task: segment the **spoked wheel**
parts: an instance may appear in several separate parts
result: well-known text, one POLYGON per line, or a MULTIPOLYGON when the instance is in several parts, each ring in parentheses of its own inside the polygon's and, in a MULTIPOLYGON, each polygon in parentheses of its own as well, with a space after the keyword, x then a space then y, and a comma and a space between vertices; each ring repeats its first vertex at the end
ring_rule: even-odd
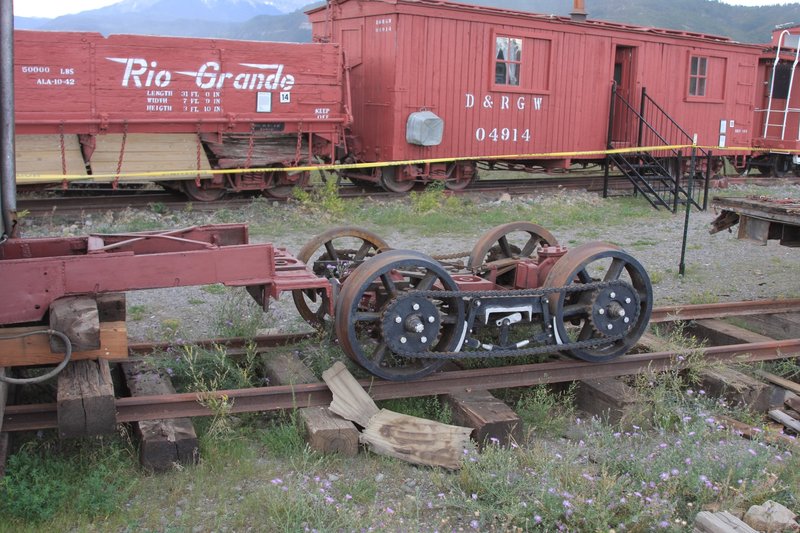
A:
POLYGON ((432 373, 446 362, 441 359, 424 359, 401 356, 399 352, 455 351, 461 341, 465 322, 463 301, 457 297, 430 298, 414 295, 413 290, 457 290, 457 285, 447 272, 433 259, 416 251, 393 250, 378 255, 359 266, 346 280, 341 290, 336 310, 336 333, 343 350, 352 359, 374 375, 388 380, 401 381, 413 380, 432 373))
MULTIPOLYGON (((296 257, 310 267, 317 276, 333 279, 343 280, 359 265, 365 260, 388 248, 388 244, 376 234, 358 227, 338 227, 327 231, 308 242, 299 252, 296 257)), ((328 301, 314 290, 293 290, 292 295, 296 307, 301 316, 312 325, 318 327, 324 325, 328 309, 328 301)))
POLYGON ((609 360, 625 353, 634 346, 646 329, 652 309, 652 286, 648 275, 640 263, 621 249, 607 243, 596 242, 585 244, 569 251, 555 264, 544 283, 545 287, 563 287, 568 285, 598 282, 615 282, 597 290, 571 293, 552 293, 549 306, 556 332, 561 343, 588 341, 623 335, 623 337, 598 347, 580 348, 564 351, 570 355, 591 362, 599 362, 609 360))
POLYGON ((486 233, 478 240, 471 253, 467 264, 467 268, 476 268, 494 263, 498 268, 497 283, 501 285, 511 285, 514 280, 516 264, 512 259, 535 257, 539 249, 546 246, 558 246, 557 240, 549 231, 538 225, 527 222, 514 222, 495 227, 486 233))
POLYGON ((211 180, 201 180, 199 186, 194 179, 182 181, 181 188, 185 195, 194 201, 209 202, 219 200, 225 195, 226 191, 225 187, 212 187, 211 180))
POLYGON ((381 169, 381 176, 379 182, 384 189, 390 192, 401 193, 410 191, 414 186, 414 180, 400 180, 399 176, 403 170, 399 167, 395 166, 393 167, 385 167, 381 169))
POLYGON ((266 194, 274 198, 281 199, 286 199, 291 197, 295 187, 305 187, 308 183, 310 179, 310 173, 307 171, 294 172, 276 171, 270 171, 266 177, 268 185, 265 190, 266 194))

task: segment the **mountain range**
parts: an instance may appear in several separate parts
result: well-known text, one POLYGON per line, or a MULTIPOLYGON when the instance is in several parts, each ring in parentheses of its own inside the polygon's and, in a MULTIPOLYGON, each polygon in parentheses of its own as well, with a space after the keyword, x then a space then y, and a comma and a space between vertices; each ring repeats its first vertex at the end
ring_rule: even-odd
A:
MULTIPOLYGON (((16 28, 71 31, 95 31, 105 34, 122 33, 302 42, 310 41, 312 31, 303 11, 319 3, 306 0, 123 0, 110 6, 55 18, 14 17, 16 28)), ((776 25, 800 22, 800 3, 762 7, 734 6, 713 0, 586 0, 586 8, 589 18, 631 24, 721 35, 743 42, 767 43, 771 32, 776 25)), ((547 14, 566 15, 572 10, 572 0, 461 0, 466 3, 547 14)))

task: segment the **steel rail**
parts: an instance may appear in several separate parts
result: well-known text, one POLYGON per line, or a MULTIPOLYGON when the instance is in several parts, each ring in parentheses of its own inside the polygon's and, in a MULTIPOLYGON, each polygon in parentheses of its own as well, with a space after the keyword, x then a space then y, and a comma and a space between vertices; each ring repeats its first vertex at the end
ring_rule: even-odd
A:
MULTIPOLYGON (((489 390, 586 379, 636 374, 649 370, 656 371, 684 367, 687 363, 684 351, 665 351, 624 356, 603 363, 591 363, 575 360, 562 360, 551 362, 490 368, 441 372, 414 382, 392 382, 373 379, 360 382, 375 400, 435 395, 478 389, 489 390)), ((123 423, 138 421, 211 415, 212 411, 203 402, 210 398, 225 398, 232 403, 231 413, 269 411, 330 404, 331 395, 325 383, 315 383, 220 391, 123 398, 116 399, 117 421, 123 423)), ((800 339, 734 345, 691 350, 711 360, 729 363, 755 362, 800 356, 800 339)), ((58 426, 56 403, 7 406, 2 427, 4 431, 24 431, 54 428, 58 426)))
POLYGON ((652 310, 650 323, 657 323, 681 320, 696 320, 714 318, 722 318, 758 314, 774 314, 800 311, 800 299, 773 299, 771 300, 764 300, 685 305, 657 307, 652 310))

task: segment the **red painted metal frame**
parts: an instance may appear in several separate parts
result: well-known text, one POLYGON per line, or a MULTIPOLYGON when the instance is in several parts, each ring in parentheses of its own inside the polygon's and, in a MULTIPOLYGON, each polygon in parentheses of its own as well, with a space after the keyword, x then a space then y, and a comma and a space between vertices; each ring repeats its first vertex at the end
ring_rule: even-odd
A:
POLYGON ((64 296, 133 290, 222 283, 229 286, 245 286, 266 310, 270 297, 277 298, 281 292, 296 289, 319 289, 330 294, 331 288, 327 281, 310 273, 303 263, 284 250, 269 244, 248 244, 247 226, 240 224, 203 226, 171 231, 108 235, 95 235, 78 238, 13 239, 6 242, 0 249, 0 326, 41 320, 54 300, 64 296))

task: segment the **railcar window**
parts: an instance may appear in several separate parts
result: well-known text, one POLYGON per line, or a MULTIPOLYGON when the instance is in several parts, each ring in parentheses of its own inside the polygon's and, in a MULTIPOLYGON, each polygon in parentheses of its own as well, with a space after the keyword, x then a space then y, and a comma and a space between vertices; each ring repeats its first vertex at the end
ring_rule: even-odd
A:
POLYGON ((691 57, 689 84, 689 96, 706 96, 707 65, 707 57, 691 57))
POLYGON ((501 85, 520 86, 520 72, 522 49, 522 39, 502 36, 496 36, 495 60, 495 83, 501 85))

